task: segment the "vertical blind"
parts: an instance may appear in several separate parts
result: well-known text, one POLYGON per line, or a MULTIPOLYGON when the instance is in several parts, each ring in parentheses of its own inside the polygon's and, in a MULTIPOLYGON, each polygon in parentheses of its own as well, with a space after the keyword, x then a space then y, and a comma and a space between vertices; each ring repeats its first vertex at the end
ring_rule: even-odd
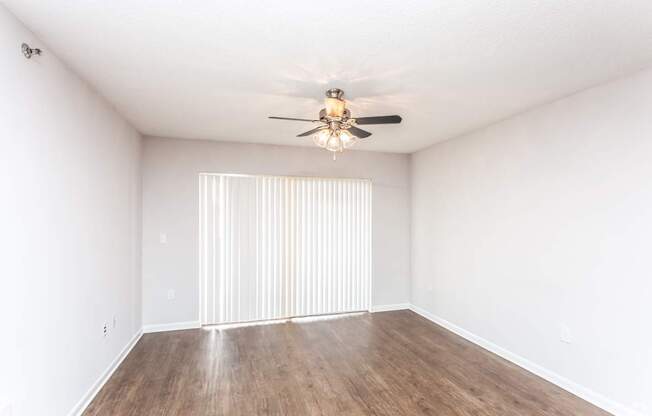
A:
POLYGON ((199 267, 201 291, 201 319, 203 324, 219 324, 368 310, 371 302, 371 182, 367 180, 206 174, 199 174, 199 267))

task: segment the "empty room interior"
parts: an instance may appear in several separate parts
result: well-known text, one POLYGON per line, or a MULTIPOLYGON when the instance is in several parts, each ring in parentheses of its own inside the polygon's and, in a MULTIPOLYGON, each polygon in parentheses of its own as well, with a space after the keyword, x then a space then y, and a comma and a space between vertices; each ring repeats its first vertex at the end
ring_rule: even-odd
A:
POLYGON ((0 240, 2 295, 0 302, 0 416, 215 416, 219 415, 652 416, 652 3, 648 0, 532 0, 284 1, 0 0, 0 240))

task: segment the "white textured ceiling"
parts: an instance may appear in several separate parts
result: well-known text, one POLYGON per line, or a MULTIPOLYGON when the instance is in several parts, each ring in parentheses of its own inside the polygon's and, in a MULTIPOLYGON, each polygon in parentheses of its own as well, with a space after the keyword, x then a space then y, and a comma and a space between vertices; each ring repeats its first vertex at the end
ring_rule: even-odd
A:
POLYGON ((281 144, 311 144, 309 139, 294 136, 311 128, 311 124, 268 120, 267 115, 314 118, 322 106, 323 91, 331 87, 343 88, 354 116, 400 114, 404 120, 401 125, 367 126, 374 135, 358 148, 368 150, 411 152, 464 133, 540 104, 641 68, 652 62, 652 0, 400 0, 263 1, 123 0, 5 0, 7 7, 42 39, 44 43, 111 101, 142 133, 163 136, 281 144))

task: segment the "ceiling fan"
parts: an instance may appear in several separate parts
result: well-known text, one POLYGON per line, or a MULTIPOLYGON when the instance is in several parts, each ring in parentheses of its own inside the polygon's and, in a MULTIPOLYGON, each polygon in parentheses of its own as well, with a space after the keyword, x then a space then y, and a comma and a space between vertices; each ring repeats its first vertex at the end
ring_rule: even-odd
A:
POLYGON ((368 138, 372 133, 356 127, 360 125, 385 124, 396 124, 401 122, 402 118, 397 115, 365 117, 355 118, 351 117, 350 111, 346 107, 346 103, 343 98, 344 92, 340 89, 334 88, 326 91, 325 108, 320 111, 318 119, 307 119, 269 116, 270 119, 311 122, 320 124, 320 126, 300 134, 296 137, 305 137, 313 135, 315 144, 332 152, 335 160, 336 154, 354 145, 358 139, 368 138))

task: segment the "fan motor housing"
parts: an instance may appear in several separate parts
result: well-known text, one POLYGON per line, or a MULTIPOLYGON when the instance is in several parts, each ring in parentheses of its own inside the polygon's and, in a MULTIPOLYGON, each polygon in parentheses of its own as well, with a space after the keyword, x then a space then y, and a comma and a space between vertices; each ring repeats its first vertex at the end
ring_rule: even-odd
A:
POLYGON ((319 118, 321 121, 328 122, 333 120, 340 121, 345 121, 350 118, 350 111, 347 109, 345 109, 342 115, 342 117, 339 117, 335 118, 327 116, 327 112, 326 109, 321 109, 319 113, 319 118))

